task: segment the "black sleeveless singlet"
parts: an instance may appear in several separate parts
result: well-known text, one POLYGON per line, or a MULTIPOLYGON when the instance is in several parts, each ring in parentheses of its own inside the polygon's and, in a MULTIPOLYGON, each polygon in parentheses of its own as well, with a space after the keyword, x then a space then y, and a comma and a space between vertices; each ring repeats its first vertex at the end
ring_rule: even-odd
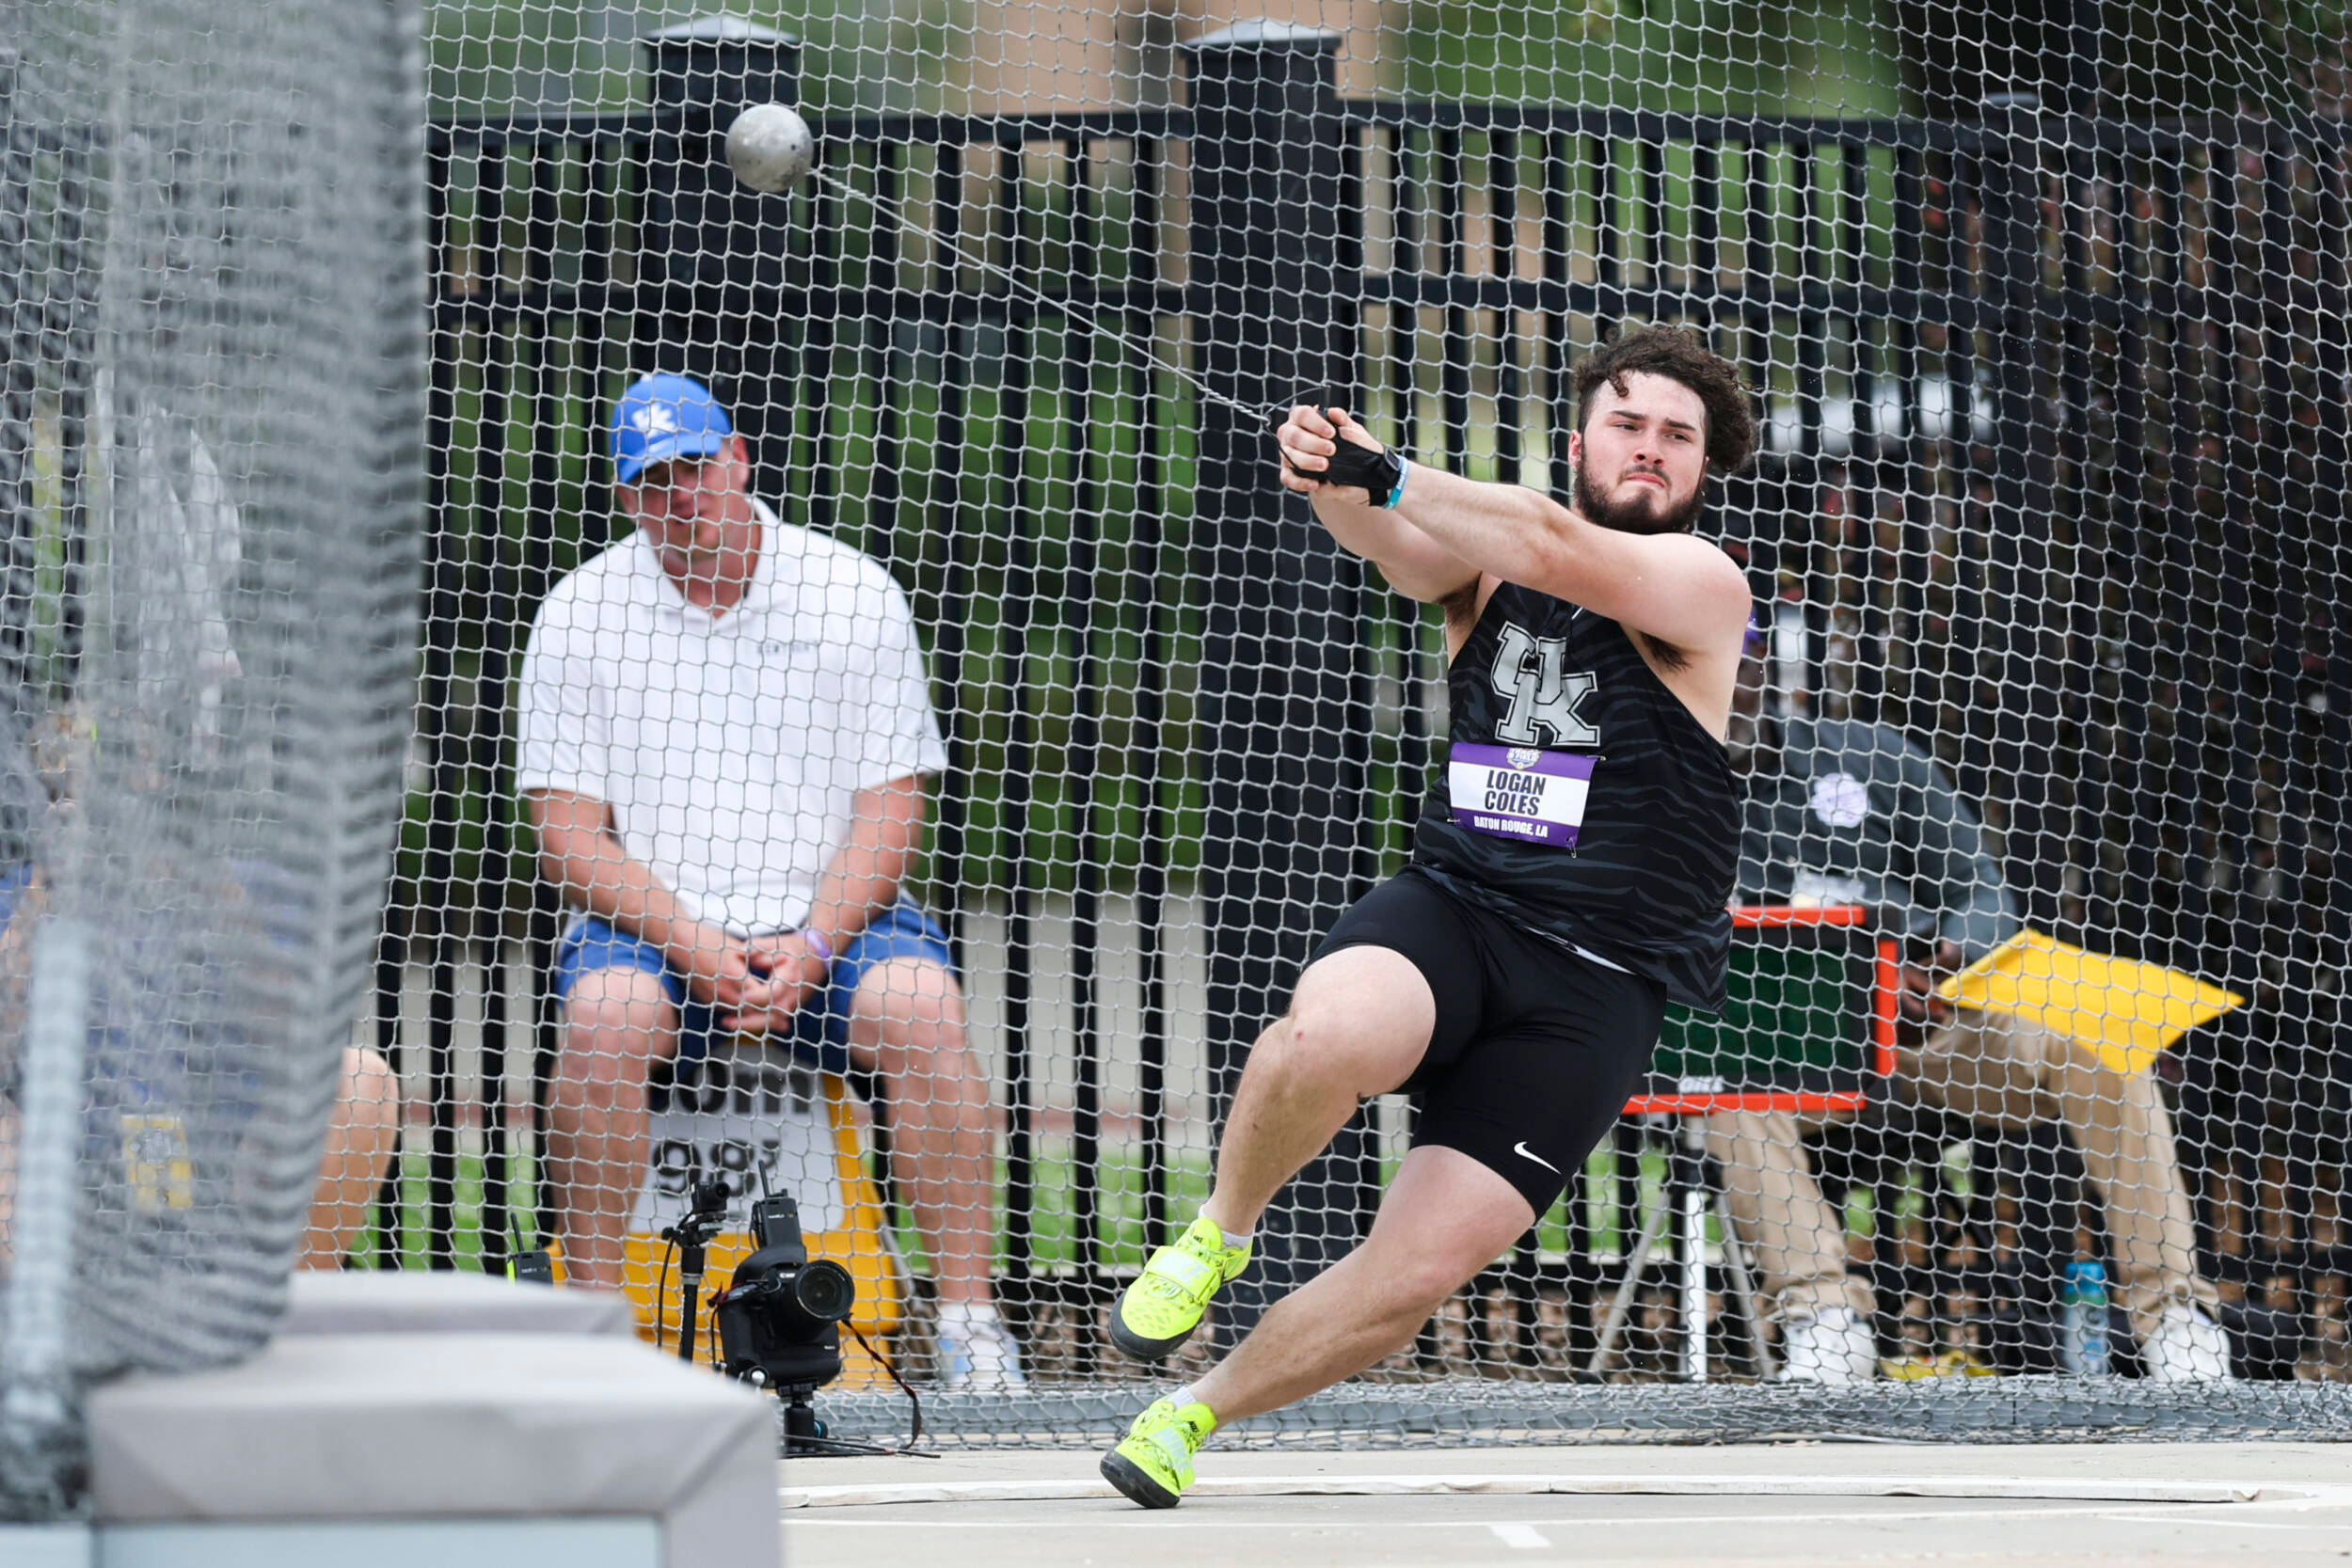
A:
POLYGON ((1619 624, 1551 596, 1508 583, 1499 586, 1450 669, 1449 757, 1438 771, 1416 833, 1413 863, 1456 895, 1532 930, 1660 983, 1673 1001, 1712 1012, 1723 1008, 1741 811, 1725 749, 1659 679, 1619 624))

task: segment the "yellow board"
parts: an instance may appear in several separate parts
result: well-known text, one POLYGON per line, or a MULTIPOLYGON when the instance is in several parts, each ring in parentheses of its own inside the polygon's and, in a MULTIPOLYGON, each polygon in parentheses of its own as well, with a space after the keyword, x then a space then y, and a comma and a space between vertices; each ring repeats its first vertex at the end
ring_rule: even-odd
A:
POLYGON ((2138 1075, 2185 1033, 2242 1004, 2245 998, 2187 974, 2156 965, 2087 952, 2027 927, 1991 954, 1937 987, 1939 995, 1958 1004, 2021 1016, 2093 1046, 2105 1066, 2124 1076, 2138 1075))
POLYGON ((125 1114, 120 1118, 124 1169, 136 1209, 145 1213, 191 1209, 195 1203, 193 1164, 183 1124, 177 1115, 125 1114))
MULTIPOLYGON (((655 1338, 658 1310, 661 1338, 675 1347, 683 1291, 674 1257, 662 1286, 665 1243, 658 1231, 683 1214, 692 1181, 723 1170, 739 1193, 756 1196, 763 1172, 771 1190, 791 1195, 800 1205, 808 1254, 842 1264, 856 1281, 856 1306, 850 1322, 881 1349, 903 1319, 908 1288, 903 1263, 888 1242, 882 1196, 867 1172, 852 1097, 842 1078, 759 1061, 747 1045, 729 1057, 680 1069, 686 1080, 672 1090, 672 1108, 651 1117, 652 1166, 627 1240, 623 1288, 635 1305, 641 1337, 655 1338)), ((729 1282, 735 1266, 755 1248, 748 1228, 749 1197, 739 1196, 729 1212, 737 1225, 715 1238, 708 1249, 699 1341, 707 1363, 715 1331, 707 1302, 729 1282)), ((845 1327, 841 1337, 844 1370, 837 1389, 888 1388, 889 1377, 845 1327)))

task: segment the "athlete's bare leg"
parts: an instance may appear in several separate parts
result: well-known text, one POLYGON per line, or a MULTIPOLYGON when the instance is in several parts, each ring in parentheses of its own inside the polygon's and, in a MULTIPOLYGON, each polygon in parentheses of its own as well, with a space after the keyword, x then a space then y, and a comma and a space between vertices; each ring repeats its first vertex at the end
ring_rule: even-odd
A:
POLYGON ((1388 1190, 1370 1235, 1354 1253, 1269 1309, 1254 1331, 1192 1389, 1224 1425, 1289 1404, 1372 1366, 1408 1344, 1430 1316, 1460 1287, 1507 1251, 1536 1219, 1524 1196, 1499 1174, 1455 1149, 1429 1145, 1410 1151, 1388 1190))
POLYGON ((1343 949, 1311 965, 1301 976, 1288 1012, 1262 1035, 1250 1053, 1221 1141, 1213 1192, 1202 1212, 1228 1233, 1247 1234, 1282 1185, 1326 1147, 1364 1099, 1397 1088, 1410 1074, 1427 1049, 1436 1016, 1434 996, 1418 968, 1394 950, 1360 945, 1343 949))

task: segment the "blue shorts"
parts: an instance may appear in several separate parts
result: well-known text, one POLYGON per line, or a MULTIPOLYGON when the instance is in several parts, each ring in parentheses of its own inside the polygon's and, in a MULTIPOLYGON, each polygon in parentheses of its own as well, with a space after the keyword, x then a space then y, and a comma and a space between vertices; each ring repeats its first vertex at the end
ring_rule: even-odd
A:
MULTIPOLYGON (((796 1013, 788 1044, 796 1057, 827 1072, 840 1073, 848 1070, 850 1013, 857 988, 871 969, 896 958, 927 958, 956 974, 946 932, 917 906, 904 899, 875 917, 833 960, 824 988, 796 1013)), ((566 998, 582 974, 617 967, 660 975, 666 992, 682 1012, 677 1061, 694 1060, 707 1054, 716 1022, 711 1007, 691 1000, 684 980, 667 967, 660 947, 618 930, 596 917, 577 918, 556 947, 553 986, 559 998, 566 998)))

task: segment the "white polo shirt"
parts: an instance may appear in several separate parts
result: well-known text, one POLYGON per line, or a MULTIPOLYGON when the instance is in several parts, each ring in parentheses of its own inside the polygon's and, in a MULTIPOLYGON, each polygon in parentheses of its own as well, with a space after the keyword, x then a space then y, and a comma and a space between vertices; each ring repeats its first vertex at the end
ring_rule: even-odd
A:
POLYGON ((561 580, 543 602, 531 633, 518 691, 517 791, 565 790, 606 801, 627 854, 646 864, 690 911, 744 936, 797 928, 807 917, 822 870, 849 835, 855 794, 902 777, 941 772, 947 762, 912 613, 898 586, 878 562, 824 536, 782 522, 755 500, 763 530, 755 578, 735 608, 716 616, 687 602, 642 535, 630 534, 561 580))

